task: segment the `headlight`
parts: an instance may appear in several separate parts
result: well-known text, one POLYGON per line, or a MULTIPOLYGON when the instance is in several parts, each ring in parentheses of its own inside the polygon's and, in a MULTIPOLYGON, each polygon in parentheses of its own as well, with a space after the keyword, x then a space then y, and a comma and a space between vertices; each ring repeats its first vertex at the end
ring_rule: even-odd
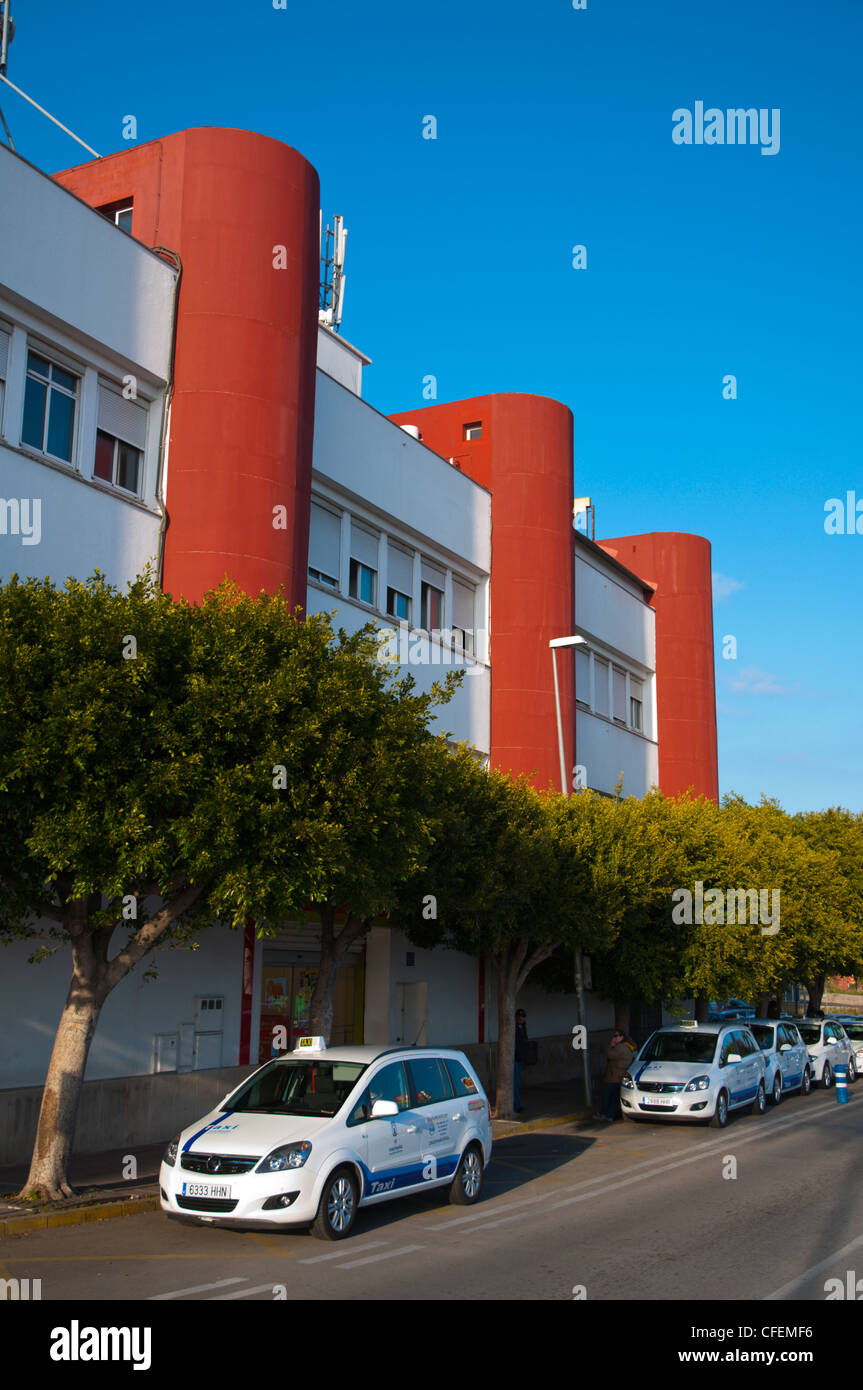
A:
POLYGON ((169 1144, 163 1156, 163 1162, 168 1166, 175 1166, 181 1135, 178 1134, 169 1144))
POLYGON ((702 1091, 708 1089, 710 1085, 710 1077, 707 1075, 701 1075, 693 1078, 685 1087, 686 1092, 702 1091))
POLYGON ((818 1054, 812 1053, 811 1052, 808 1054, 810 1061, 815 1062, 819 1060, 818 1054))
POLYGON ((626 1089, 630 1089, 634 1088, 634 1082, 632 1076, 628 1072, 623 1075, 621 1083, 622 1088, 626 1089))
POLYGON ((276 1172, 299 1168, 305 1164, 311 1152, 311 1144, 306 1141, 282 1146, 274 1150, 258 1164, 256 1171, 263 1172, 276 1172))

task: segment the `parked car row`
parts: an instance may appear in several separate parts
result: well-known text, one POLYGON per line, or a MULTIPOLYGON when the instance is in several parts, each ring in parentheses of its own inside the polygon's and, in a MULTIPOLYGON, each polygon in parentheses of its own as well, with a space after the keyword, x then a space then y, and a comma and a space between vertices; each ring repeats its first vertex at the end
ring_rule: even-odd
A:
POLYGON ((625 1119, 701 1120, 724 1128, 731 1111, 748 1107, 755 1113, 764 1113, 769 1099, 776 1106, 786 1092, 799 1091, 806 1096, 815 1083, 829 1089, 834 1083, 837 1065, 846 1065, 848 1082, 853 1083, 863 1068, 863 1022, 848 1020, 857 1035, 852 1039, 839 1017, 819 1019, 753 1019, 699 1024, 688 1022, 656 1030, 633 1059, 620 1087, 621 1111, 625 1119))

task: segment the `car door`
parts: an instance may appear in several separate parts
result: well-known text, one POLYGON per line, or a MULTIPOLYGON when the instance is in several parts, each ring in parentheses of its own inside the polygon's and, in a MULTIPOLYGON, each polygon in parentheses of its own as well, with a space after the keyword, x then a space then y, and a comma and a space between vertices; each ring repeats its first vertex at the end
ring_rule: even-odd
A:
POLYGON ((356 1147, 365 1171, 364 1200, 379 1198, 406 1188, 415 1182, 419 1155, 419 1138, 417 1117, 411 1108, 410 1089, 404 1061, 395 1061, 385 1065, 374 1074, 348 1120, 348 1126, 356 1130, 356 1147), (376 1100, 393 1101, 398 1107, 398 1115, 374 1118, 371 1113, 376 1100))
POLYGON ((424 1183, 435 1183, 452 1176, 457 1166, 461 1152, 461 1140, 467 1125, 468 1101, 454 1098, 450 1076, 441 1058, 433 1056, 417 1056, 409 1059, 407 1064, 413 1088, 412 1098, 418 1122, 421 1170, 417 1180, 424 1183))
POLYGON ((788 1025, 780 1025, 778 1030, 779 1038, 779 1046, 788 1045, 790 1050, 781 1053, 781 1058, 783 1085, 788 1090, 794 1089, 801 1085, 803 1069, 806 1061, 805 1048, 795 1029, 788 1025))

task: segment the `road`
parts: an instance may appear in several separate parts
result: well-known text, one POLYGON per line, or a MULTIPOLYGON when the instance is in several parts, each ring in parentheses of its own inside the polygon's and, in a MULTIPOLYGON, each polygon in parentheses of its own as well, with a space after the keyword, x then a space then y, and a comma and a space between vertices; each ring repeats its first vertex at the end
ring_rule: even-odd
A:
POLYGON ((786 1098, 765 1116, 735 1115, 725 1131, 646 1123, 558 1127, 497 1141, 483 1200, 471 1209, 450 1206, 439 1194, 428 1193, 361 1212, 353 1237, 333 1244, 296 1233, 241 1232, 212 1226, 187 1225, 154 1213, 8 1239, 0 1253, 0 1275, 41 1280, 42 1300, 218 1301, 290 1299, 597 1300, 621 1299, 825 1300, 825 1280, 863 1274, 863 1089, 860 1082, 847 1105, 838 1105, 833 1092, 786 1098))

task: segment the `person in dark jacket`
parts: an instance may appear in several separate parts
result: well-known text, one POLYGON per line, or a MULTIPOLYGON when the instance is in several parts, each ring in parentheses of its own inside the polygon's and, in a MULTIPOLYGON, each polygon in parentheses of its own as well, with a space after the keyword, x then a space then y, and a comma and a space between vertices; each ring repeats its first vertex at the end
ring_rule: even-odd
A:
POLYGON ((520 1113, 523 1109, 520 1102, 520 1086, 522 1066, 528 1062, 530 1058, 529 1043, 526 1026, 526 1012, 522 1009, 517 1009, 515 1016, 515 1048, 514 1071, 513 1100, 515 1113, 520 1113))
POLYGON ((620 1114, 620 1088, 623 1077, 628 1069, 635 1052, 635 1047, 620 1029, 615 1029, 606 1057, 601 1114, 600 1118, 607 1122, 612 1122, 618 1119, 620 1114))

